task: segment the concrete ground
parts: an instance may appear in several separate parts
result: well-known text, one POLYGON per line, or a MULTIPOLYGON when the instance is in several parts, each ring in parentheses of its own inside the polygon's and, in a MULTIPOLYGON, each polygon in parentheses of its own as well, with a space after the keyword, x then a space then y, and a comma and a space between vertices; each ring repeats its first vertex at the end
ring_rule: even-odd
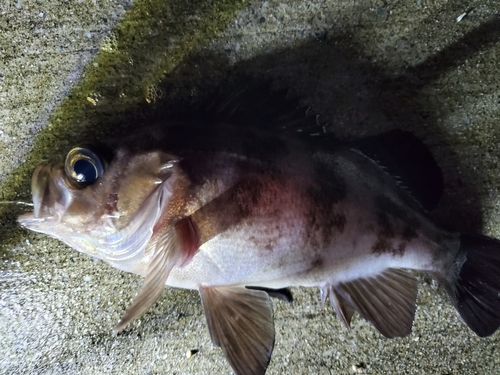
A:
MULTIPOLYGON (((114 0, 1 0, 0 5, 0 339, 0 374, 231 374, 220 350, 211 344, 198 295, 191 291, 168 289, 157 305, 119 336, 112 336, 112 328, 140 286, 141 279, 115 270, 44 236, 21 230, 15 219, 26 207, 3 202, 30 200, 30 176, 37 163, 62 156, 72 144, 113 133, 124 123, 146 123, 151 112, 173 113, 176 107, 201 101, 228 75, 269 79, 302 98, 338 136, 350 139, 395 128, 411 130, 427 144, 445 172, 445 194, 433 218, 447 229, 482 233, 500 238, 500 177, 498 170, 500 151, 500 3, 496 0, 387 0, 290 1, 198 0, 114 0)), ((405 339, 387 340, 368 324, 355 316, 351 332, 344 330, 331 308, 321 310, 318 290, 296 289, 293 305, 275 301, 276 343, 268 374, 500 374, 499 333, 480 340, 460 321, 440 287, 427 276, 421 278, 421 288, 413 333, 405 339)))

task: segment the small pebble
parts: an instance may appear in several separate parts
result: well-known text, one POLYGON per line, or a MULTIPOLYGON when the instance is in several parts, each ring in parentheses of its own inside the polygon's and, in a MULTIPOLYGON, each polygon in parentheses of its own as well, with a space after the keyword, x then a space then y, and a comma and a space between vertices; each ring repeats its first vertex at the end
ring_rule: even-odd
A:
POLYGON ((192 350, 188 350, 186 353, 186 358, 190 358, 191 357, 199 351, 198 349, 190 349, 192 350))
POLYGON ((352 370, 355 372, 359 373, 363 371, 365 368, 365 367, 364 363, 359 363, 361 364, 354 365, 352 366, 352 370))
POLYGON ((456 21, 459 22, 466 16, 467 16, 467 12, 462 13, 460 16, 457 17, 456 21))

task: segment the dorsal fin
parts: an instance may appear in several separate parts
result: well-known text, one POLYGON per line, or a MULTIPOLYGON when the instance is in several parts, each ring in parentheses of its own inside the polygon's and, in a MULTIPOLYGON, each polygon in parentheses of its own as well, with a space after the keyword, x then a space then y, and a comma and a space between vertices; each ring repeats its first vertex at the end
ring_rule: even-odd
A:
POLYGON ((441 170, 429 150, 420 139, 409 132, 397 129, 389 131, 380 135, 369 137, 354 141, 350 145, 352 148, 358 150, 381 166, 384 170, 398 181, 422 206, 426 210, 431 210, 437 207, 443 191, 443 178, 441 170))
POLYGON ((359 152, 373 161, 395 180, 425 210, 430 211, 437 207, 443 192, 443 178, 441 170, 431 153, 421 140, 408 131, 396 129, 381 134, 360 139, 346 143, 341 141, 332 133, 314 135, 305 133, 304 141, 308 138, 317 147, 328 153, 335 153, 339 147, 347 146, 359 152))

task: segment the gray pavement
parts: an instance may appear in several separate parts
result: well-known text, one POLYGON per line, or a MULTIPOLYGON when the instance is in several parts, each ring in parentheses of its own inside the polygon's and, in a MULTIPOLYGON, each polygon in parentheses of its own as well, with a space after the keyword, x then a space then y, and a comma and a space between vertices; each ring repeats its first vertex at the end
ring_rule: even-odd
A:
MULTIPOLYGON (((123 123, 147 123, 151 111, 170 113, 180 105, 202 101, 224 77, 252 76, 256 79, 273 79, 277 87, 288 88, 316 113, 338 136, 349 139, 395 128, 409 129, 425 141, 442 167, 445 178, 445 195, 433 216, 444 228, 500 237, 500 177, 498 173, 500 149, 500 2, 495 0, 461 1, 354 1, 182 1, 0 0, 0 201, 29 200, 30 175, 39 162, 60 157, 72 144, 117 133, 123 123)), ((197 292, 168 289, 157 305, 119 336, 112 336, 112 328, 141 284, 139 277, 122 273, 40 235, 21 230, 14 220, 24 207, 0 203, 0 374, 231 374, 220 350, 211 344, 197 292)), ((440 287, 427 276, 420 276, 421 288, 413 333, 405 339, 387 340, 357 316, 352 331, 346 332, 330 308, 321 311, 318 290, 294 289, 295 303, 275 302, 276 344, 268 374, 500 374, 499 334, 480 340, 460 321, 440 287)))

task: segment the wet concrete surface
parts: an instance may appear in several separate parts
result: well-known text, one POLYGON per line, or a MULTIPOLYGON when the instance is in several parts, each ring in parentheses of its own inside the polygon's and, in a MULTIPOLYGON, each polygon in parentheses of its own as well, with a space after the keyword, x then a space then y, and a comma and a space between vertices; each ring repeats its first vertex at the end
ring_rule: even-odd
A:
MULTIPOLYGON (((30 201, 30 176, 37 163, 61 157, 72 144, 116 134, 124 124, 142 126, 153 113, 172 114, 179 108, 205 101, 221 82, 240 79, 273 80, 275 87, 288 88, 340 138, 351 139, 398 128, 412 131, 426 143, 444 171, 445 195, 432 217, 446 229, 485 234, 500 238, 499 162, 500 148, 500 41, 500 4, 496 1, 290 1, 286 2, 212 1, 71 1, 3 1, 0 5, 0 193, 1 201, 30 201)), ((111 331, 142 282, 140 278, 113 269, 46 237, 22 230, 15 221, 25 206, 1 203, 0 208, 0 374, 231 374, 220 350, 211 344, 197 292, 168 289, 156 306, 117 337, 111 331)), ((318 290, 296 289, 293 305, 275 301, 276 343, 268 374, 405 374, 500 374, 499 335, 479 339, 461 322, 441 288, 427 276, 420 276, 421 288, 413 333, 404 339, 387 340, 357 316, 349 333, 345 331, 331 309, 321 310, 318 290)))

